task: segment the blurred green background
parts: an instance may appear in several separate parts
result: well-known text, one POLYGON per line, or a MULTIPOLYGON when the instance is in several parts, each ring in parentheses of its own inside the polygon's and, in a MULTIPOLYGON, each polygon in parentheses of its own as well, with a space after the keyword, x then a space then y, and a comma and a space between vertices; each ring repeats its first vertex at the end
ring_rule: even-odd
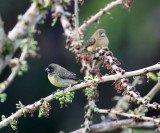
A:
MULTIPOLYGON (((160 1, 158 0, 150 1, 152 0, 135 0, 131 8, 130 12, 118 6, 110 10, 112 16, 112 20, 108 14, 101 17, 99 26, 97 27, 106 29, 110 42, 109 48, 113 51, 114 54, 122 64, 122 68, 127 71, 131 71, 152 65, 158 62, 160 58, 160 1)), ((29 70, 25 73, 21 77, 17 76, 12 84, 8 88, 6 91, 7 95, 7 99, 5 103, 0 103, 0 117, 3 113, 7 118, 11 113, 16 111, 16 104, 20 100, 25 105, 31 104, 36 101, 50 94, 57 89, 50 84, 47 78, 47 74, 44 70, 52 62, 59 64, 77 74, 82 79, 84 75, 79 72, 81 65, 76 63, 75 56, 65 48, 65 38, 62 34, 63 30, 59 22, 53 27, 51 27, 51 22, 50 11, 44 25, 38 26, 38 29, 42 31, 41 35, 36 35, 35 38, 38 42, 40 49, 39 53, 42 58, 28 58, 29 70)), ((21 117, 18 121, 18 133, 56 133, 62 130, 68 132, 80 128, 80 126, 84 121, 84 107, 86 103, 86 97, 81 90, 76 92, 76 94, 73 103, 61 109, 58 101, 52 102, 52 109, 49 118, 43 118, 41 119, 37 118, 38 112, 34 113, 34 117, 27 116, 26 118, 21 117)), ((1 0, 0 9, 0 13, 4 22, 6 34, 13 28, 17 21, 17 16, 24 13, 32 3, 28 0, 1 0)), ((117 93, 112 84, 113 82, 99 84, 98 88, 100 93, 99 101, 97 104, 99 108, 105 108, 109 109, 117 103, 111 99, 115 96, 120 96, 122 95, 117 93)), ((112 0, 85 0, 84 5, 80 7, 80 12, 79 16, 81 25, 85 19, 86 20, 88 16, 93 15, 112 0)), ((145 80, 144 84, 137 86, 138 91, 140 91, 143 97, 154 85, 156 82, 150 81, 149 85, 145 80)), ((85 40, 89 39, 96 29, 96 24, 91 24, 85 32, 86 36, 85 40)), ((1 133, 14 133, 11 128, 8 126, 0 130, 1 133)), ((0 82, 7 77, 11 70, 6 69, 0 78, 0 82)), ((151 111, 146 115, 150 116, 155 115, 157 116, 159 113, 155 111, 151 111)), ((99 114, 94 116, 94 123, 100 122, 99 114)), ((160 98, 158 93, 152 101, 160 102, 160 98)), ((69 10, 73 12, 73 1, 69 10)), ((118 133, 122 131, 114 131, 111 133, 118 133)), ((137 105, 132 104, 132 107, 137 105)), ((133 78, 129 81, 132 82, 133 78)))

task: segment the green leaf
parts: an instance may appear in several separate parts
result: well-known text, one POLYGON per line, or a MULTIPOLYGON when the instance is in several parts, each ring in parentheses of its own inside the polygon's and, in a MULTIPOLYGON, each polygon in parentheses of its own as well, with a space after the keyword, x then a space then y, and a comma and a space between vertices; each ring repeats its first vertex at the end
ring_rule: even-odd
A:
POLYGON ((154 133, 154 131, 152 130, 147 130, 133 129, 129 128, 129 129, 123 131, 120 133, 154 133))
POLYGON ((58 17, 55 17, 53 20, 53 21, 51 25, 53 27, 57 21, 58 17))
POLYGON ((93 111, 95 112, 93 113, 98 113, 98 108, 95 107, 93 111))
POLYGON ((0 93, 0 102, 2 102, 2 103, 6 101, 7 95, 6 93, 2 93, 1 95, 0 93))
POLYGON ((134 133, 154 133, 154 131, 150 130, 151 131, 145 130, 134 129, 134 131, 133 129, 134 133))
POLYGON ((157 78, 155 74, 151 72, 148 72, 147 74, 147 78, 148 77, 153 80, 156 81, 157 81, 157 78))

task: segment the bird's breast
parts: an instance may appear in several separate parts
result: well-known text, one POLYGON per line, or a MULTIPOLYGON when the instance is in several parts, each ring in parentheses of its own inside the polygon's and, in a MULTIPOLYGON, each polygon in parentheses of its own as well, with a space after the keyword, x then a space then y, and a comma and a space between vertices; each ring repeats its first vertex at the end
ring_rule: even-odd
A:
POLYGON ((48 75, 48 78, 51 83, 55 86, 60 87, 65 87, 65 86, 59 77, 53 74, 54 75, 48 75))
POLYGON ((48 75, 48 78, 51 83, 55 86, 60 87, 65 87, 70 85, 73 84, 78 83, 74 80, 68 79, 63 79, 58 76, 59 75, 52 74, 54 75, 48 75))
POLYGON ((104 37, 106 38, 99 39, 97 42, 97 47, 108 47, 109 42, 108 38, 104 37))

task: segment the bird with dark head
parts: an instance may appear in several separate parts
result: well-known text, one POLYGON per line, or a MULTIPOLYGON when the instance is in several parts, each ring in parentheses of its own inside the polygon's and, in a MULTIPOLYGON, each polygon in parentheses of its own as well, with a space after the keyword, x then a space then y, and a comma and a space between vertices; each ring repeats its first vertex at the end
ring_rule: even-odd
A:
POLYGON ((48 78, 49 80, 54 86, 59 87, 66 87, 70 85, 76 84, 81 81, 79 78, 77 78, 76 74, 72 73, 74 72, 71 72, 57 64, 52 63, 52 64, 49 65, 45 70, 46 70, 48 74, 48 78))
POLYGON ((96 50, 96 48, 101 47, 99 48, 108 47, 109 42, 108 38, 104 29, 98 29, 91 37, 87 42, 87 44, 85 48, 90 52, 95 52, 96 50))

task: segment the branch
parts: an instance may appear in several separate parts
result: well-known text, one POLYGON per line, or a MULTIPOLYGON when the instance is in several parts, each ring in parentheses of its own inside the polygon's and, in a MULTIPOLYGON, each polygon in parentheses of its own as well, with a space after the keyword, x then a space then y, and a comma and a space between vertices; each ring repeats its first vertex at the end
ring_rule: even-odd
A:
MULTIPOLYGON (((150 104, 148 100, 149 99, 143 98, 141 97, 139 92, 135 92, 134 87, 130 86, 129 84, 129 80, 126 78, 122 78, 119 80, 117 80, 113 83, 115 84, 115 88, 117 91, 117 92, 121 93, 122 89, 123 91, 123 95, 129 95, 131 100, 132 101, 136 101, 137 103, 145 105, 148 109, 156 109, 156 110, 160 109, 160 105, 159 104, 154 102, 153 104, 150 104)), ((113 54, 109 49, 104 47, 104 48, 100 49, 102 48, 97 48, 97 52, 95 58, 96 60, 100 60, 101 63, 102 61, 103 67, 104 65, 106 69, 112 74, 121 74, 121 75, 125 74, 125 70, 123 70, 120 66, 120 62, 116 59, 118 58, 115 58, 113 54), (106 51, 107 50, 109 51, 106 51)), ((148 69, 145 69, 144 72, 145 74, 148 73, 148 69)), ((160 63, 156 64, 159 65, 160 63)))
MULTIPOLYGON (((152 124, 150 123, 149 125, 151 125, 151 126, 148 126, 148 125, 149 124, 146 124, 143 123, 143 125, 134 121, 132 120, 134 119, 124 120, 120 120, 116 122, 112 121, 113 122, 108 122, 108 121, 106 118, 104 121, 98 124, 93 124, 95 125, 90 126, 90 130, 92 130, 89 132, 103 132, 117 129, 118 128, 122 128, 122 126, 129 127, 132 125, 133 126, 137 126, 139 125, 140 127, 144 125, 145 128, 145 126, 146 125, 147 125, 146 127, 153 127, 154 123, 152 124)), ((122 111, 124 110, 122 106, 123 106, 123 104, 127 102, 128 103, 129 96, 124 95, 117 103, 115 107, 111 109, 111 111, 113 110, 122 111)), ((132 83, 132 87, 135 87, 138 81, 139 81, 139 77, 140 76, 136 77, 132 83)), ((76 130, 71 133, 83 133, 81 132, 85 129, 83 128, 76 130)), ((112 117, 112 119, 116 117, 116 115, 112 113, 107 114, 111 117, 108 118, 112 117)))
POLYGON ((95 101, 92 97, 88 97, 88 104, 85 106, 88 106, 89 109, 85 109, 88 111, 85 113, 84 119, 85 117, 85 120, 83 124, 84 127, 82 133, 85 133, 90 131, 90 126, 92 123, 92 117, 93 111, 92 110, 95 106, 95 101))
POLYGON ((78 5, 78 0, 75 0, 75 6, 74 10, 75 18, 75 28, 77 33, 78 33, 79 23, 79 19, 78 10, 79 12, 78 5))
MULTIPOLYGON (((129 96, 127 95, 122 96, 119 100, 118 100, 116 105, 110 110, 112 111, 113 110, 120 111, 124 111, 128 109, 129 105, 128 104, 129 96), (124 105, 125 103, 125 107, 124 105), (126 105, 127 103, 127 107, 126 105)), ((139 76, 137 76, 134 80, 131 85, 133 87, 135 87, 139 80, 139 76)), ((116 115, 111 113, 107 114, 110 116, 108 117, 112 119, 116 118, 116 115)), ((107 120, 106 118, 105 121, 102 122, 108 121, 107 120)))
MULTIPOLYGON (((38 109, 39 105, 40 107, 42 103, 41 100, 38 101, 30 105, 26 106, 22 109, 18 110, 18 111, 7 118, 0 122, 0 129, 6 126, 15 119, 17 119, 22 116, 25 114, 23 113, 29 113, 30 111, 34 111, 38 109), (26 110, 25 112, 23 111, 26 110)), ((55 99, 56 98, 55 95, 52 94, 43 99, 44 100, 48 102, 49 102, 55 99)))
POLYGON ((60 17, 60 19, 62 26, 64 30, 65 35, 68 36, 72 36, 73 34, 71 25, 69 21, 65 15, 64 14, 64 10, 62 6, 59 1, 60 0, 54 0, 54 3, 56 16, 60 17))
POLYGON ((4 29, 3 22, 1 16, 0 17, 0 57, 2 53, 2 49, 5 42, 7 38, 6 39, 6 35, 4 29))
MULTIPOLYGON (((158 81, 158 82, 150 91, 145 97, 149 97, 150 98, 150 102, 153 98, 157 93, 160 89, 160 81, 158 81)), ((138 109, 137 113, 145 113, 146 107, 142 105, 140 105, 138 109)))
MULTIPOLYGON (((98 98, 97 95, 98 93, 97 86, 98 85, 93 82, 95 81, 89 81, 88 79, 86 83, 88 84, 87 88, 85 88, 85 95, 86 93, 88 97, 87 98, 88 102, 85 107, 85 117, 84 115, 85 120, 82 127, 83 127, 83 129, 82 133, 85 133, 90 132, 90 126, 92 123, 93 115, 93 111, 96 106, 95 102, 97 101, 94 99, 98 98), (96 89, 94 92, 92 88, 93 86, 96 87, 96 89), (92 94, 88 95, 87 93, 89 92, 90 94, 92 91, 92 94), (90 88, 90 91, 86 89, 89 88, 90 88)), ((92 69, 95 67, 96 62, 94 60, 91 65, 92 69)), ((86 77, 90 75, 88 75, 89 73, 89 69, 85 71, 85 75, 86 77)), ((95 77, 93 74, 89 76, 95 77)))
POLYGON ((111 109, 106 110, 104 109, 100 109, 99 108, 98 113, 112 113, 117 115, 124 116, 129 118, 133 118, 136 119, 137 117, 138 120, 151 121, 158 125, 159 125, 160 121, 159 119, 149 117, 138 115, 126 113, 118 111, 110 110, 111 109))
POLYGON ((149 72, 150 71, 159 70, 160 68, 160 63, 158 63, 156 64, 151 66, 141 69, 129 72, 126 72, 123 74, 120 73, 118 74, 107 76, 103 76, 101 81, 99 81, 100 83, 103 82, 107 81, 116 80, 123 78, 129 77, 136 76, 143 74, 144 74, 148 71, 149 72))
POLYGON ((157 93, 160 89, 160 80, 151 90, 146 96, 147 97, 151 98, 150 99, 151 101, 152 99, 157 93))
MULTIPOLYGON (((92 133, 96 133, 110 131, 118 129, 122 129, 123 127, 130 128, 151 128, 155 127, 155 124, 152 122, 136 122, 132 119, 124 119, 126 120, 121 120, 108 122, 108 121, 90 126, 91 131, 89 132, 92 133)), ((82 133, 83 128, 77 130, 70 132, 73 133, 82 133)))
MULTIPOLYGON (((120 74, 111 75, 105 76, 102 77, 102 80, 98 79, 97 83, 100 83, 109 81, 116 80, 120 78, 127 77, 134 76, 139 74, 143 74, 146 69, 149 71, 156 70, 160 69, 160 65, 158 62, 158 64, 138 70, 129 72, 126 72, 124 75, 120 74)), ((21 109, 19 110, 15 113, 10 116, 4 120, 0 122, 0 128, 4 128, 3 127, 8 125, 13 119, 14 118, 18 118, 22 116, 23 114, 23 110, 21 109)), ((66 88, 64 91, 64 93, 70 92, 73 91, 79 90, 85 87, 87 87, 88 84, 84 82, 81 83, 76 85, 75 85, 71 87, 66 88)), ((41 104, 41 100, 39 100, 39 101, 25 107, 27 109, 33 110, 33 111, 37 109, 41 104)), ((56 99, 55 95, 52 94, 43 99, 46 100, 44 101, 50 102, 56 99)), ((26 113, 30 112, 28 111, 29 112, 24 112, 26 113)))
POLYGON ((5 90, 12 82, 17 74, 17 73, 20 68, 22 60, 23 61, 24 61, 28 52, 29 42, 26 42, 26 43, 20 56, 18 61, 18 65, 17 63, 15 67, 14 65, 14 71, 13 69, 11 73, 6 80, 1 83, 0 84, 0 92, 1 94, 4 90, 5 92, 5 90))
MULTIPOLYGON (((40 20, 45 17, 45 16, 47 12, 45 11, 40 11, 36 3, 32 3, 28 10, 26 12, 23 16, 22 20, 19 21, 12 30, 12 31, 9 32, 8 37, 10 40, 14 40, 18 38, 16 37, 23 37, 26 33, 30 32, 31 28, 32 30, 34 26, 35 27, 36 24, 39 23, 40 20)), ((16 44, 14 47, 15 48, 17 48, 16 44)))
POLYGON ((106 12, 110 10, 112 8, 118 5, 122 4, 122 0, 117 0, 108 4, 102 9, 88 20, 87 21, 83 21, 85 22, 79 27, 79 31, 81 31, 85 30, 86 27, 90 25, 90 24, 94 22, 101 16, 106 12))
POLYGON ((10 53, 4 57, 4 60, 0 60, 0 74, 1 72, 8 64, 14 53, 20 45, 23 38, 27 33, 31 31, 31 28, 32 30, 34 26, 35 27, 37 23, 39 23, 41 19, 45 17, 46 13, 46 11, 39 11, 39 10, 36 3, 32 3, 30 7, 23 16, 23 19, 17 23, 15 27, 10 31, 8 35, 8 39, 11 39, 9 40, 14 41, 13 45, 13 49, 11 53, 10 53), (17 38, 21 37, 20 38, 20 39, 17 38))

